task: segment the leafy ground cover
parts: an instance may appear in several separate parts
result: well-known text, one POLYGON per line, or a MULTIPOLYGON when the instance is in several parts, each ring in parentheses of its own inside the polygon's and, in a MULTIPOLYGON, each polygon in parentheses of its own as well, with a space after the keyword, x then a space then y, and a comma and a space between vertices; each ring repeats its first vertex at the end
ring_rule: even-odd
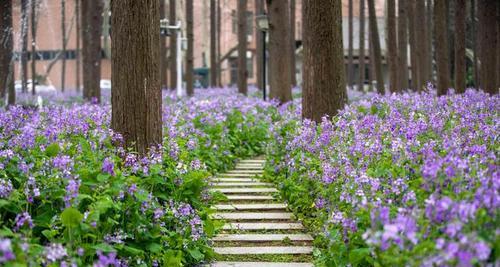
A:
POLYGON ((326 118, 318 124, 307 120, 300 122, 300 105, 282 105, 271 129, 273 135, 268 150, 267 176, 280 185, 282 195, 313 231, 319 233, 315 240, 317 264, 329 266, 450 266, 497 266, 500 258, 500 179, 498 163, 500 122, 499 118, 500 98, 469 89, 464 95, 450 95, 437 98, 433 93, 380 96, 352 103, 333 118, 326 118))
POLYGON ((79 103, 73 103, 74 97, 45 98, 43 109, 13 107, 0 113, 0 265, 9 266, 129 266, 166 266, 191 265, 213 256, 207 240, 214 233, 214 224, 208 217, 211 197, 206 189, 206 177, 212 173, 232 167, 236 158, 261 154, 268 139, 269 112, 274 112, 274 105, 250 98, 238 97, 231 91, 219 91, 207 91, 192 99, 178 102, 169 94, 165 94, 163 114, 164 140, 162 145, 154 149, 145 157, 140 157, 123 146, 121 137, 110 129, 110 106, 79 103))

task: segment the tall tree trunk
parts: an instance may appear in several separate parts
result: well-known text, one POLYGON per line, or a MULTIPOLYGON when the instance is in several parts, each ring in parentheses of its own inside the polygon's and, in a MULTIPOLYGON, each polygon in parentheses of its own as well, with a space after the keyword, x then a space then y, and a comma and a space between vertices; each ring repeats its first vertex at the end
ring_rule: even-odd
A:
POLYGON ((193 96, 194 92, 193 68, 193 48, 194 43, 193 24, 193 0, 186 0, 186 26, 187 40, 186 63, 185 77, 186 83, 186 91, 188 96, 193 96))
POLYGON ((417 55, 418 63, 417 67, 419 80, 417 81, 416 86, 417 90, 422 90, 426 86, 426 82, 428 82, 430 77, 428 67, 427 69, 428 46, 427 42, 428 36, 427 30, 431 30, 421 26, 422 21, 426 21, 426 17, 425 1, 421 0, 413 0, 416 1, 416 5, 414 17, 414 23, 416 36, 417 46, 416 44, 417 51, 417 55))
POLYGON ((304 69, 303 74, 304 88, 302 102, 302 114, 303 118, 320 122, 325 115, 331 116, 335 116, 339 110, 343 108, 347 101, 347 95, 345 83, 345 75, 343 49, 342 34, 342 25, 341 0, 317 0, 315 1, 303 1, 302 5, 303 9, 303 21, 304 25, 303 40, 304 69))
POLYGON ((3 98, 5 97, 7 92, 9 92, 9 98, 10 96, 11 87, 13 87, 13 43, 12 5, 12 1, 10 0, 0 2, 0 59, 0 97, 3 98))
POLYGON ((66 38, 67 40, 66 31, 66 0, 61 0, 61 18, 62 46, 62 53, 61 57, 62 61, 61 80, 61 91, 64 92, 65 90, 66 67, 66 44, 67 46, 66 38))
POLYGON ((222 15, 220 1, 221 0, 217 0, 217 83, 218 87, 222 87, 222 78, 221 59, 222 55, 221 54, 221 29, 222 25, 221 21, 222 15))
POLYGON ((80 10, 81 0, 75 0, 75 5, 76 27, 76 49, 75 53, 76 67, 76 91, 80 93, 80 88, 81 84, 80 79, 81 53, 80 42, 81 34, 81 12, 80 10))
POLYGON ((427 0, 426 5, 426 33, 427 35, 426 40, 427 48, 426 46, 427 51, 426 56, 426 68, 428 77, 427 80, 429 82, 434 83, 433 70, 433 35, 432 31, 433 27, 432 21, 433 15, 432 16, 433 12, 432 6, 433 0, 427 0))
POLYGON ((497 14, 496 7, 499 3, 495 0, 482 0, 478 2, 478 40, 479 48, 478 46, 480 66, 480 74, 481 88, 491 94, 498 94, 498 88, 496 84, 496 75, 498 75, 498 69, 496 65, 497 61, 496 59, 497 39, 497 23, 496 18, 497 14))
POLYGON ((461 93, 465 92, 466 82, 466 56, 465 52, 466 48, 466 0, 455 0, 455 52, 455 89, 457 93, 461 93))
POLYGON ((437 89, 438 95, 445 95, 447 91, 450 86, 450 78, 448 56, 448 42, 447 35, 446 18, 447 16, 446 11, 445 0, 436 0, 434 8, 434 17, 435 35, 436 41, 435 45, 436 49, 437 77, 437 89))
POLYGON ((159 74, 160 57, 159 8, 159 0, 123 0, 111 2, 112 16, 112 79, 112 129, 122 134, 127 145, 133 146, 135 150, 141 154, 145 154, 150 146, 160 144, 162 140, 161 97, 159 74))
POLYGON ((399 81, 398 90, 409 89, 408 78, 408 37, 407 28, 408 30, 407 21, 407 8, 408 0, 399 0, 398 3, 398 65, 399 81))
POLYGON ((471 22, 472 43, 473 57, 473 73, 474 85, 476 88, 480 88, 479 83, 480 79, 479 78, 478 55, 477 42, 477 32, 476 27, 477 23, 476 8, 476 2, 475 0, 471 0, 470 12, 471 22))
MULTIPOLYGON (((174 90, 177 86, 177 34, 175 33, 169 37, 170 39, 170 48, 169 52, 170 58, 170 63, 169 65, 171 66, 170 71, 170 89, 174 90)), ((169 20, 171 25, 174 26, 176 25, 176 0, 169 0, 169 20)))
POLYGON ((296 42, 295 35, 296 29, 295 25, 296 21, 296 0, 290 0, 290 39, 291 43, 290 58, 291 82, 292 86, 297 86, 296 71, 296 59, 295 55, 296 49, 296 42))
POLYGON ((31 0, 31 54, 31 60, 32 58, 31 66, 32 88, 31 87, 32 95, 36 95, 36 83, 37 79, 36 68, 36 45, 37 23, 37 9, 38 5, 37 0, 31 0))
MULTIPOLYGON (((257 50, 256 63, 257 64, 256 69, 257 85, 262 91, 263 89, 261 87, 263 83, 264 79, 263 78, 263 62, 264 64, 263 51, 264 47, 262 43, 263 41, 263 34, 260 30, 256 30, 258 31, 255 31, 256 37, 256 52, 257 50)), ((256 15, 261 15, 264 13, 263 0, 255 0, 254 4, 255 6, 256 15)))
POLYGON ((29 3, 28 0, 21 0, 21 76, 22 92, 27 94, 28 90, 27 82, 28 72, 28 7, 29 3))
MULTIPOLYGON (((368 26, 368 42, 369 60, 369 64, 368 79, 369 83, 368 86, 369 86, 368 90, 371 92, 375 91, 374 90, 373 86, 373 82, 375 75, 375 65, 373 48, 372 33, 371 35, 370 25, 369 25, 368 26)), ((369 23, 370 24, 369 17, 368 20, 369 23)))
POLYGON ((210 0, 210 86, 212 87, 216 87, 217 83, 217 78, 216 45, 216 35, 217 31, 216 26, 217 17, 216 10, 216 0, 210 0))
POLYGON ((383 77, 382 72, 382 57, 381 53, 380 40, 379 36, 375 10, 375 5, 374 0, 368 0, 369 13, 370 27, 370 31, 373 50, 374 56, 375 74, 377 83, 377 92, 380 94, 385 94, 385 90, 383 77))
POLYGON ((388 25, 387 30, 388 28, 387 46, 388 54, 387 52, 388 57, 389 75, 389 86, 390 92, 397 92, 401 90, 398 86, 398 51, 396 31, 396 19, 395 0, 387 0, 387 4, 388 6, 387 10, 388 16, 388 25))
POLYGON ((348 56, 347 77, 347 85, 352 88, 354 81, 354 74, 353 53, 353 0, 349 0, 348 3, 348 56))
POLYGON ((246 57, 247 49, 247 15, 246 17, 247 9, 247 0, 238 0, 237 4, 238 20, 238 71, 237 80, 238 92, 241 94, 247 95, 248 88, 247 83, 248 76, 247 67, 247 55, 246 57))
MULTIPOLYGON (((168 74, 167 76, 168 68, 168 64, 167 43, 167 38, 163 36, 164 37, 160 37, 160 89, 167 88, 168 88, 168 74)), ((166 18, 165 3, 166 0, 159 0, 160 14, 160 18, 162 19, 166 18)))
MULTIPOLYGON (((95 101, 100 102, 101 92, 100 88, 101 66, 101 46, 102 20, 102 13, 104 5, 102 0, 91 1, 83 0, 81 5, 82 17, 82 26, 83 24, 82 33, 83 33, 82 40, 83 77, 83 97, 88 101, 95 101)), ((116 84, 113 84, 113 88, 115 88, 116 84)))
POLYGON ((289 56, 282 56, 285 55, 289 55, 289 33, 289 10, 288 1, 276 0, 266 0, 268 8, 269 16, 269 57, 270 97, 271 99, 275 98, 281 103, 282 103, 292 100, 291 89, 291 76, 289 56))
POLYGON ((359 67, 358 90, 363 91, 364 91, 365 71, 365 0, 360 0, 359 13, 359 51, 358 55, 359 67))
POLYGON ((416 4, 415 0, 408 0, 406 7, 408 11, 408 26, 410 50, 411 77, 411 88, 415 91, 420 90, 420 87, 418 87, 420 79, 418 69, 418 46, 416 37, 415 20, 415 12, 416 4))

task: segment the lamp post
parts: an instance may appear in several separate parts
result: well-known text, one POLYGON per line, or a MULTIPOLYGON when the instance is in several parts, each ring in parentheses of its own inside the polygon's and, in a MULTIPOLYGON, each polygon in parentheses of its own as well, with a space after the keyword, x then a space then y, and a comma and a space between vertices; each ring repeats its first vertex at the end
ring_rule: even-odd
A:
POLYGON ((177 78, 177 85, 176 92, 178 98, 181 98, 183 94, 182 83, 182 57, 181 53, 182 47, 182 42, 183 40, 181 36, 181 21, 178 21, 176 25, 169 25, 168 19, 160 19, 160 34, 163 36, 171 36, 171 30, 176 31, 177 39, 176 47, 177 53, 176 61, 177 75, 176 80, 177 78))
POLYGON ((267 92, 266 83, 266 36, 267 32, 269 29, 269 22, 268 17, 264 12, 263 14, 256 16, 256 23, 257 27, 262 33, 262 59, 263 57, 262 64, 262 78, 263 84, 260 86, 262 86, 263 94, 263 99, 265 102, 266 98, 266 90, 267 92))

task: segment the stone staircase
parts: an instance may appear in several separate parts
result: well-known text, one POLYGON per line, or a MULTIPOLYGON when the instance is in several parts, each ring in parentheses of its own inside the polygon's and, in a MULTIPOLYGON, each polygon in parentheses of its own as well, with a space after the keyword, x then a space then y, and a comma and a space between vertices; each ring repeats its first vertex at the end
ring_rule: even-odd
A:
POLYGON ((213 206, 216 211, 212 216, 225 222, 221 233, 213 238, 213 248, 217 255, 217 261, 207 265, 213 267, 248 267, 253 266, 286 267, 299 267, 312 266, 312 236, 306 233, 302 224, 294 219, 293 214, 287 211, 287 205, 278 201, 275 196, 278 191, 272 184, 261 181, 259 177, 262 173, 265 160, 261 159, 250 159, 240 161, 234 169, 211 179, 211 190, 222 192, 228 200, 213 206))

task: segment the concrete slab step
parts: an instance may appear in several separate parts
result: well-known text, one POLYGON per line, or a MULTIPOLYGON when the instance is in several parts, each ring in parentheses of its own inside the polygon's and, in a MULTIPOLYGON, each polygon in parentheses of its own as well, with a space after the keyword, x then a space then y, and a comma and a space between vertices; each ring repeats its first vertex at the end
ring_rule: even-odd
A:
POLYGON ((256 200, 273 200, 274 198, 273 196, 269 195, 227 195, 225 196, 229 199, 227 200, 251 200, 249 201, 256 200))
POLYGON ((226 255, 241 255, 260 254, 258 255, 265 254, 311 254, 313 249, 312 247, 308 246, 266 246, 264 247, 214 247, 214 251, 219 254, 226 255))
POLYGON ((222 193, 273 193, 278 192, 278 190, 274 188, 211 188, 208 190, 213 191, 218 191, 222 193))
POLYGON ((303 225, 300 223, 228 223, 223 226, 222 230, 297 230, 304 229, 303 225))
POLYGON ((225 262, 221 261, 219 262, 215 262, 208 265, 204 265, 207 267, 313 267, 313 264, 309 263, 304 263, 282 262, 225 262))
POLYGON ((287 208, 286 204, 269 204, 266 203, 262 204, 221 204, 213 205, 213 208, 217 210, 264 210, 282 210, 287 208))
POLYGON ((240 187, 247 187, 266 186, 272 186, 274 185, 270 183, 260 182, 215 182, 217 183, 212 183, 213 186, 222 187, 229 187, 233 186, 240 187))
POLYGON ((211 181, 214 182, 260 182, 261 180, 257 178, 224 178, 214 177, 216 178, 211 178, 211 181))
POLYGON ((259 173, 220 173, 222 174, 218 174, 217 177, 228 178, 239 178, 237 177, 244 178, 254 178, 260 176, 259 173))
POLYGON ((237 242, 264 242, 281 241, 286 239, 292 241, 312 241, 313 239, 311 235, 307 234, 220 234, 211 239, 214 241, 237 242))
POLYGON ((211 216, 216 219, 237 220, 256 220, 254 219, 263 220, 268 220, 281 219, 279 220, 291 219, 293 218, 292 213, 286 212, 243 212, 239 213, 234 212, 230 213, 216 213, 211 216))

